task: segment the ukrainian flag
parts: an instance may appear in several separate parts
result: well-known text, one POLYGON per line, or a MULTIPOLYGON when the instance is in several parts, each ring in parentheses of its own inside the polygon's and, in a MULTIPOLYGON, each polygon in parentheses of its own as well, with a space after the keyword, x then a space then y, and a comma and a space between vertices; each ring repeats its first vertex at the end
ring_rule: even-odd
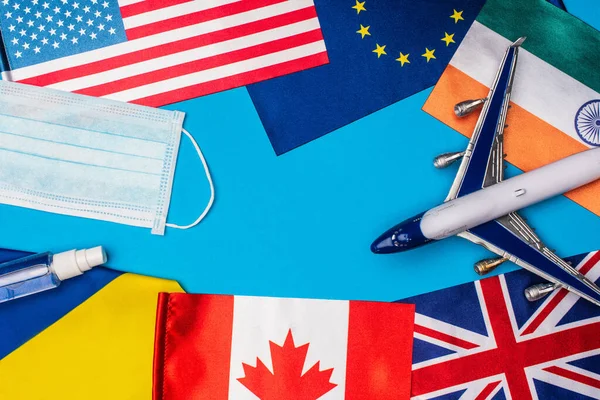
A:
MULTIPOLYGON (((152 363, 157 296, 159 292, 183 292, 176 282, 116 271, 98 267, 78 277, 64 281, 57 289, 0 304, 0 399, 22 400, 49 399, 103 399, 150 399, 152 390, 152 363)), ((29 253, 0 249, 0 263, 30 254, 29 253)))

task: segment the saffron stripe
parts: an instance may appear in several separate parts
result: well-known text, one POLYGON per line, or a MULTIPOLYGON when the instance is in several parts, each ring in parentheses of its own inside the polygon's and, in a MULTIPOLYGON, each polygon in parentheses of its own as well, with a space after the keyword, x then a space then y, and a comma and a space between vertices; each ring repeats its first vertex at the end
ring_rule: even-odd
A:
POLYGON ((323 39, 320 29, 314 31, 242 49, 212 57, 181 64, 126 78, 113 81, 109 83, 95 86, 75 91, 75 93, 100 97, 123 90, 125 90, 160 81, 185 75, 190 73, 197 72, 268 54, 273 53, 294 47, 318 41, 323 39))
POLYGON ((174 54, 208 45, 238 38, 288 25, 294 23, 316 18, 316 12, 314 8, 309 8, 290 12, 266 19, 253 22, 226 29, 192 37, 161 45, 144 49, 70 68, 55 71, 19 81, 20 83, 38 86, 47 86, 70 80, 104 72, 118 68, 174 54))
POLYGON ((595 388, 600 389, 600 380, 595 379, 560 367, 555 366, 544 368, 544 370, 550 373, 572 380, 595 388))
POLYGON ((180 16, 132 28, 126 30, 127 39, 132 40, 169 31, 175 29, 193 25, 245 12, 271 5, 283 2, 286 0, 255 0, 251 1, 241 1, 180 16))
POLYGON ((416 332, 447 343, 465 349, 470 350, 479 347, 478 345, 456 337, 419 325, 415 324, 414 331, 416 332))
POLYGON ((168 91, 129 101, 132 103, 156 107, 163 105, 229 89, 240 86, 244 86, 249 84, 283 75, 326 64, 329 60, 326 52, 322 52, 317 54, 278 64, 235 75, 209 82, 193 85, 178 89, 168 91))

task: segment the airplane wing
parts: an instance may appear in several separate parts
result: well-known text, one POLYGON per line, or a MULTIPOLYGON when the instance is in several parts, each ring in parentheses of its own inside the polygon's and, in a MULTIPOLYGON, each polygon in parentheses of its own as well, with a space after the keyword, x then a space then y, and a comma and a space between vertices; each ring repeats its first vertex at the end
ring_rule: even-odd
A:
MULTIPOLYGON (((520 38, 508 48, 480 116, 446 201, 454 199, 495 184, 504 179, 504 161, 503 142, 505 123, 513 82, 519 47, 526 38, 520 38)), ((471 229, 457 235, 480 245, 551 282, 557 284, 600 306, 600 288, 559 257, 544 244, 521 216, 514 212, 506 216, 471 229)))
POLYGON ((519 48, 525 39, 524 37, 514 42, 507 50, 490 92, 484 105, 471 139, 468 145, 450 191, 445 202, 481 189, 499 182, 503 179, 504 164, 503 139, 506 119, 519 48))
POLYGON ((523 219, 517 213, 512 213, 504 217, 473 228, 458 235, 474 243, 481 245, 487 249, 544 278, 553 283, 558 284, 595 304, 600 306, 600 288, 569 264, 559 257, 545 245, 541 241, 523 219), (503 249, 511 249, 509 252, 503 249))

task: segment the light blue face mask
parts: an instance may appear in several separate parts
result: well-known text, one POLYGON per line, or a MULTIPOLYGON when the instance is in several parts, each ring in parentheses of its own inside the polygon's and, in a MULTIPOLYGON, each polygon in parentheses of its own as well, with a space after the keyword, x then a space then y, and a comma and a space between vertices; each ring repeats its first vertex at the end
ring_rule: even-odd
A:
POLYGON ((206 215, 214 200, 214 189, 205 160, 192 136, 182 129, 184 113, 157 109, 30 86, 0 81, 0 203, 65 214, 151 228, 153 234, 164 234, 165 226, 186 229, 195 225, 206 215), (211 198, 205 210, 193 224, 182 226, 166 223, 179 144, 182 131, 190 138, 205 168, 211 189, 211 198))

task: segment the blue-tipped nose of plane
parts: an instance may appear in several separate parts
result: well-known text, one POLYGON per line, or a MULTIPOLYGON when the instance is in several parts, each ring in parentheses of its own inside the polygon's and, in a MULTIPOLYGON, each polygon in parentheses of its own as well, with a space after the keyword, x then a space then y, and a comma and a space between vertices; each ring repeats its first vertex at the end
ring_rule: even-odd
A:
POLYGON ((420 222, 424 213, 421 213, 414 217, 402 222, 387 231, 377 238, 371 245, 371 251, 376 254, 387 254, 399 252, 411 249, 425 244, 431 241, 423 235, 420 226, 420 222))
POLYGON ((395 246, 390 231, 388 231, 382 235, 375 240, 371 245, 371 251, 376 254, 388 254, 398 252, 402 250, 401 248, 395 246))

